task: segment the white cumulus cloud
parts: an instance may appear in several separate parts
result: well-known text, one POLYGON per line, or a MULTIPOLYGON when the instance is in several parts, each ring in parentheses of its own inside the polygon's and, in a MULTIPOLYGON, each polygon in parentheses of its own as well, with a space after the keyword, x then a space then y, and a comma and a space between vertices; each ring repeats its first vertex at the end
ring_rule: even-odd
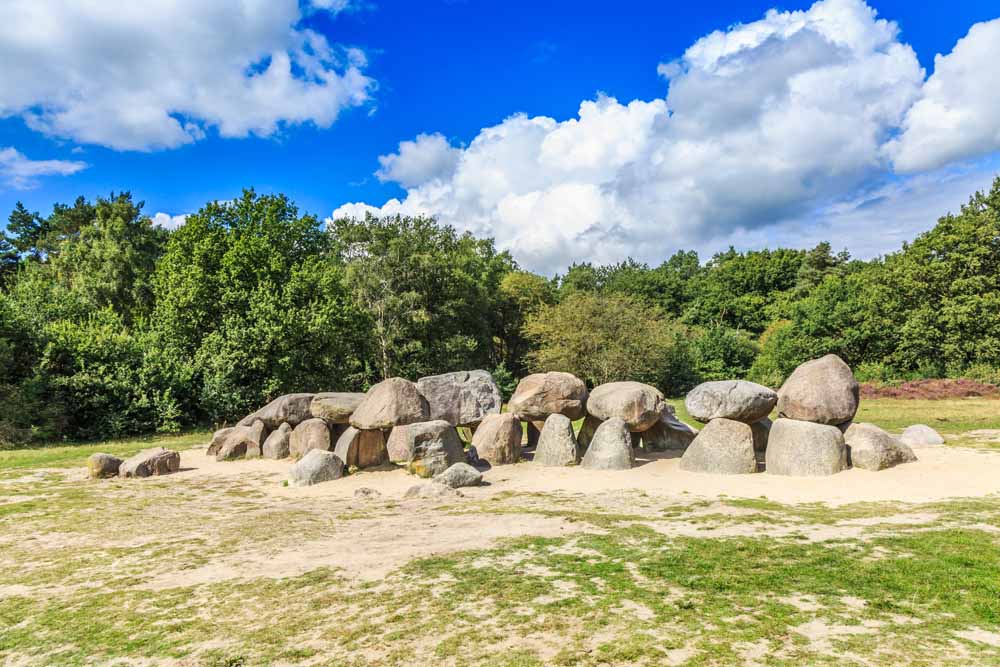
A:
POLYGON ((909 109, 903 123, 903 131, 897 140, 892 141, 887 148, 899 171, 912 172, 941 166, 955 160, 985 155, 1000 149, 1000 105, 997 100, 1000 89, 1000 18, 992 21, 975 24, 964 38, 960 39, 949 55, 936 55, 934 71, 924 86, 921 98, 909 109))
MULTIPOLYGON (((170 148, 197 141, 213 129, 223 137, 270 136, 285 125, 307 123, 327 128, 344 108, 365 103, 374 88, 374 81, 363 73, 367 60, 361 50, 332 45, 325 37, 301 25, 302 9, 296 0, 146 0, 5 0, 0 6, 0 117, 21 116, 32 129, 57 137, 124 150, 149 150, 170 148)), ((345 9, 347 1, 314 0, 312 11, 345 9)))
POLYGON ((491 236, 530 269, 551 273, 576 260, 610 262, 629 256, 656 262, 680 247, 704 247, 733 234, 747 234, 820 211, 890 173, 891 164, 884 148, 921 92, 925 74, 911 48, 900 41, 898 25, 881 18, 863 0, 821 0, 805 11, 769 11, 761 20, 712 33, 697 41, 677 59, 658 67, 669 86, 666 98, 625 103, 603 95, 581 103, 577 117, 565 120, 516 114, 483 130, 459 152, 453 169, 420 182, 418 169, 399 180, 386 165, 423 163, 415 153, 442 154, 442 145, 408 141, 395 156, 383 156, 381 176, 401 182, 407 195, 377 208, 364 203, 346 204, 333 212, 333 217, 378 213, 430 214, 457 228, 491 236))
POLYGON ((451 146, 442 134, 419 134, 414 141, 400 141, 397 153, 379 156, 381 167, 376 173, 379 180, 397 182, 404 187, 414 187, 435 179, 449 179, 453 173, 461 151, 451 146))
POLYGON ((86 168, 87 163, 79 161, 55 160, 32 160, 12 147, 0 148, 0 182, 11 188, 20 190, 33 188, 38 185, 40 177, 54 175, 72 175, 86 168))
POLYGON ((152 217, 152 221, 153 225, 170 230, 174 230, 183 225, 186 222, 187 214, 177 215, 172 215, 162 212, 157 212, 152 217))

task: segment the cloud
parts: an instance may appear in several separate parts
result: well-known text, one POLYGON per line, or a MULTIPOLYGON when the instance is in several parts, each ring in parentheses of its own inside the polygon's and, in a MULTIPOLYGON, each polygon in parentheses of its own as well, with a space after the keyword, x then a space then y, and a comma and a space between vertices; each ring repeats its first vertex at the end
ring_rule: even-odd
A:
POLYGON ((21 190, 33 188, 39 184, 38 177, 53 175, 60 175, 65 176, 77 173, 88 166, 85 162, 60 160, 31 160, 12 147, 0 148, 0 182, 11 188, 21 190))
MULTIPOLYGON (((821 0, 805 11, 769 11, 762 20, 711 33, 696 42, 677 59, 657 68, 669 85, 666 98, 625 103, 603 95, 581 103, 577 117, 565 120, 516 114, 482 131, 460 152, 450 176, 419 181, 416 170, 405 178, 406 197, 375 208, 363 203, 346 204, 333 212, 333 217, 371 212, 436 215, 442 222, 494 238, 530 269, 551 273, 576 260, 616 261, 628 256, 656 262, 680 247, 713 245, 716 240, 806 218, 889 176, 892 168, 884 148, 921 92, 924 74, 912 49, 900 41, 897 24, 881 19, 861 0, 821 0)), ((429 146, 408 142, 405 161, 420 164, 418 152, 441 153, 441 145, 429 146)), ((382 156, 383 177, 393 178, 385 166, 405 157, 402 149, 395 156, 382 156)))
MULTIPOLYGON (((325 37, 301 25, 302 11, 297 0, 173 0, 80 2, 72 0, 8 0, 0 6, 0 117, 20 116, 33 129, 47 135, 123 150, 151 150, 171 148, 201 140, 211 128, 223 137, 270 136, 285 126, 310 122, 323 129, 333 123, 342 109, 366 103, 376 84, 362 72, 367 65, 363 51, 330 44, 325 37)), ((337 0, 313 0, 312 9, 341 10, 349 3, 337 0)))
POLYGON ((414 141, 400 141, 397 153, 377 157, 382 167, 375 173, 380 181, 394 181, 405 187, 415 187, 433 180, 450 178, 453 173, 461 151, 451 146, 442 134, 419 134, 414 141))
POLYGON ((187 216, 186 214, 172 216, 166 213, 158 212, 152 216, 152 221, 153 225, 170 230, 174 230, 185 224, 187 216))
POLYGON ((959 40, 949 55, 936 55, 934 72, 924 85, 921 97, 907 112, 900 137, 888 144, 887 150, 899 171, 912 172, 938 167, 950 162, 989 154, 1000 149, 1000 107, 997 103, 997 93, 1000 89, 1000 18, 992 21, 973 25, 966 36, 959 40))

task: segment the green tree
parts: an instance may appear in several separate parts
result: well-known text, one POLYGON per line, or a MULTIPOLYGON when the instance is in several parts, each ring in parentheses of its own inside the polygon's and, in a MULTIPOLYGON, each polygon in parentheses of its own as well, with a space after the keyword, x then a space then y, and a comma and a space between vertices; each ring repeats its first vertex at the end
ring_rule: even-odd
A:
POLYGON ((504 368, 517 375, 522 375, 527 367, 527 358, 532 348, 532 342, 524 336, 523 327, 528 318, 544 306, 551 305, 556 301, 556 291, 552 282, 539 275, 525 271, 515 270, 504 275, 499 285, 501 327, 498 339, 499 351, 504 368))

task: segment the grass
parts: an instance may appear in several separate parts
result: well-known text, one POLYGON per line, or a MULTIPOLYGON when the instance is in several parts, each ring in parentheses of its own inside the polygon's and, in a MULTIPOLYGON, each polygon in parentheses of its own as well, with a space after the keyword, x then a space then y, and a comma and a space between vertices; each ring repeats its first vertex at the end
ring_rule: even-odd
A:
MULTIPOLYGON (((278 479, 261 472, 222 477, 183 475, 145 480, 85 480, 78 471, 94 450, 124 456, 158 444, 179 450, 208 441, 207 432, 0 452, 0 665, 185 664, 215 667, 287 664, 355 666, 428 664, 501 667, 639 665, 998 665, 1000 657, 1000 495, 922 504, 880 503, 783 505, 766 499, 689 500, 628 492, 595 495, 506 493, 414 505, 391 498, 366 502, 273 491, 278 479), (435 527, 452 544, 477 544, 468 521, 513 521, 533 515, 565 526, 555 538, 534 535, 399 561, 390 573, 372 582, 351 576, 336 559, 320 559, 297 576, 268 577, 284 555, 322 544, 349 554, 353 540, 384 520, 435 527), (201 580, 195 574, 223 567, 223 576, 201 580), (150 584, 168 575, 170 586, 150 584)), ((981 399, 930 401, 881 399, 864 401, 859 418, 897 431, 912 423, 928 423, 956 442, 969 429, 1000 428, 1000 402, 981 399)), ((681 420, 690 420, 681 401, 673 401, 681 420)), ((395 548, 391 534, 381 549, 395 548)))

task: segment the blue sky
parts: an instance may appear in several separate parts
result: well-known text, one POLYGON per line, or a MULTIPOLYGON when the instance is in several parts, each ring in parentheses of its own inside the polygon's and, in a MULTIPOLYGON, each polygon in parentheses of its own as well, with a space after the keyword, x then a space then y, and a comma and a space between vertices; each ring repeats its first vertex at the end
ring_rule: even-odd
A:
MULTIPOLYGON (((210 200, 232 198, 243 187, 289 194, 304 210, 324 217, 348 202, 379 207, 396 197, 403 212, 427 212, 473 232, 492 234, 530 268, 550 272, 575 259, 611 261, 629 254, 655 263, 677 248, 695 248, 705 253, 727 246, 805 245, 825 237, 868 257, 898 247, 996 173, 1000 117, 961 97, 971 86, 957 77, 983 76, 982 87, 996 81, 1000 52, 992 54, 992 71, 979 74, 976 59, 990 56, 992 31, 979 37, 941 93, 919 87, 935 70, 935 54, 950 54, 973 25, 1000 17, 995 2, 914 3, 897 0, 825 0, 818 21, 835 10, 861 17, 855 30, 883 34, 869 10, 899 27, 874 48, 861 36, 849 54, 787 30, 785 18, 810 9, 808 2, 482 2, 454 0, 355 2, 323 0, 252 13, 249 20, 220 0, 213 12, 191 14, 178 2, 123 23, 113 12, 88 15, 82 4, 64 0, 13 0, 0 16, 0 150, 6 150, 8 175, 0 152, 0 209, 8 212, 19 199, 32 209, 47 211, 53 203, 127 189, 146 202, 146 213, 186 214, 210 200), (696 138, 700 150, 715 143, 746 147, 746 138, 727 134, 742 118, 725 118, 722 128, 656 129, 709 113, 698 94, 721 98, 758 95, 744 113, 750 118, 774 103, 773 78, 787 74, 782 63, 803 59, 805 69, 845 66, 845 80, 858 81, 881 66, 868 58, 907 45, 924 71, 917 80, 910 64, 897 58, 899 71, 865 90, 862 100, 901 95, 895 107, 857 118, 859 135, 873 122, 878 143, 844 157, 839 167, 819 170, 809 159, 797 170, 791 151, 770 165, 736 159, 727 165, 733 188, 692 166, 690 187, 678 189, 685 171, 647 173, 652 163, 696 138), (612 136, 569 137, 560 152, 567 155, 593 137, 598 162, 611 152, 621 158, 612 171, 589 162, 585 171, 559 163, 565 176, 509 186, 520 198, 501 202, 482 191, 508 185, 470 181, 484 172, 454 167, 478 157, 465 151, 485 128, 503 127, 503 140, 516 145, 504 121, 517 112, 562 123, 575 118, 587 101, 596 102, 605 127, 636 122, 635 129, 612 136), (262 73, 284 46, 293 53, 299 36, 314 33, 335 53, 321 68, 331 85, 350 92, 312 91, 284 97, 280 86, 245 98, 224 93, 235 77, 262 73), (751 76, 735 75, 707 90, 699 62, 684 53, 708 34, 756 24, 781 34, 734 56, 751 76), (888 144, 907 133, 906 113, 923 98, 932 112, 935 94, 966 113, 979 133, 957 143, 938 113, 912 114, 910 134, 918 138, 938 129, 943 138, 931 148, 906 137, 898 150, 888 144), (153 127, 152 117, 137 120, 121 109, 158 97, 166 113, 179 120, 178 128, 153 127), (745 190, 760 169, 779 171, 760 179, 760 189, 802 190, 773 200, 745 190), (30 42, 20 27, 26 22, 74 36, 70 44, 44 33, 30 42), (185 88, 195 76, 191 106, 164 89, 166 80, 185 88), (405 156, 399 144, 423 134, 441 133, 437 143, 417 141, 405 156), (885 223, 877 238, 871 235, 872 208, 885 223), (671 86, 688 95, 662 105, 671 86), (379 156, 404 156, 380 172, 379 156), (365 81, 345 84, 352 66, 365 81), (599 105, 599 93, 617 99, 616 105, 599 105), (238 66, 228 73, 222 66, 230 56, 238 66), (633 100, 659 107, 625 108, 633 100), (202 47, 217 36, 228 45, 202 47), (266 111, 248 113, 259 99, 266 111), (435 183, 450 193, 429 192, 435 183), (632 146, 641 134, 648 146, 632 146)), ((773 140, 772 121, 761 121, 752 134, 765 153, 773 140)), ((846 140, 835 136, 803 151, 823 151, 846 140)), ((815 133, 808 128, 780 143, 782 150, 815 133)), ((840 121, 811 118, 803 123, 846 124, 856 122, 848 112, 840 121)), ((516 158, 506 168, 508 174, 532 170, 516 158)), ((293 58, 291 78, 311 78, 293 58)), ((715 76, 721 60, 703 66, 715 76)), ((792 112, 782 122, 795 126, 792 112)))

